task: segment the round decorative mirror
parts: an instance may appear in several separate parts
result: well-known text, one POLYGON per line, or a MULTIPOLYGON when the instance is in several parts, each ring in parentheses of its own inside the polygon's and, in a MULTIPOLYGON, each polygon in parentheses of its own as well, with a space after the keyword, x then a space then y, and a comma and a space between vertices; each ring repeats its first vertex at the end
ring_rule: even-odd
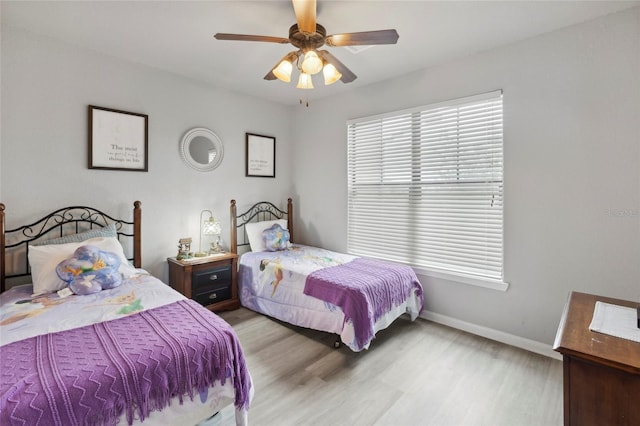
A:
POLYGON ((196 170, 204 172, 214 170, 221 162, 223 158, 223 146, 222 142, 218 136, 210 130, 206 128, 193 128, 185 133, 180 143, 180 154, 185 163, 190 167, 196 170))

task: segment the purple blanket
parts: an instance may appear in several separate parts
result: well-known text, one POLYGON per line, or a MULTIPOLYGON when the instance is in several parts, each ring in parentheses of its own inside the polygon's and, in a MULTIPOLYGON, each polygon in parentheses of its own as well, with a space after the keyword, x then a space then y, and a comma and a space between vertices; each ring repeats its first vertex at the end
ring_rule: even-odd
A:
POLYGON ((143 421, 151 411, 165 408, 173 396, 192 398, 219 380, 223 383, 230 379, 235 388, 235 406, 248 409, 251 382, 240 345, 234 331, 227 323, 192 300, 182 300, 177 302, 115 320, 60 332, 33 337, 0 347, 0 424, 57 425, 79 425, 116 424, 117 419, 124 413, 130 425, 135 417, 143 421))
POLYGON ((304 293, 340 307, 344 311, 345 321, 352 321, 354 327, 356 342, 359 348, 364 347, 374 336, 374 324, 380 317, 394 307, 404 302, 414 290, 422 297, 422 287, 412 269, 408 266, 366 258, 358 258, 350 262, 337 266, 324 268, 311 273, 306 279, 304 293))

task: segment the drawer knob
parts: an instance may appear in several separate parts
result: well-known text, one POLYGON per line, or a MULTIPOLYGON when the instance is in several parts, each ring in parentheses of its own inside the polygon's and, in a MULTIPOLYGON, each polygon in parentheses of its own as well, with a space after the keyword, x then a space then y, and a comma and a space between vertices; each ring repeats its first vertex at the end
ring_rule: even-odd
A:
POLYGON ((217 280, 218 278, 219 277, 215 274, 214 274, 210 276, 210 280, 217 280))
POLYGON ((217 298, 217 294, 215 293, 211 293, 213 294, 209 295, 209 299, 215 299, 217 298))

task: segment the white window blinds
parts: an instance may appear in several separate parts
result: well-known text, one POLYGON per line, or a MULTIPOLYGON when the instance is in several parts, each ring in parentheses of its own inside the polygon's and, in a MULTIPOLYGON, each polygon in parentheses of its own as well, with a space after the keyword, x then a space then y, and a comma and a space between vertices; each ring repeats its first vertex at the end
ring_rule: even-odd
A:
POLYGON ((502 91, 490 93, 423 107, 348 121, 348 251, 353 254, 380 258, 409 264, 415 267, 466 275, 483 279, 502 280, 503 264, 503 130, 502 91))

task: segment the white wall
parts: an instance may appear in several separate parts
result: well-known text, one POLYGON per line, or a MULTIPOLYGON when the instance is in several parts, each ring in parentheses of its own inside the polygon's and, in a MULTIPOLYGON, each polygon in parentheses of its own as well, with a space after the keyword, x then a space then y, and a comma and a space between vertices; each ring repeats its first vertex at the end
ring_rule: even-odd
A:
POLYGON ((2 32, 1 89, 2 93, 0 191, 6 210, 7 228, 34 220, 56 208, 77 204, 92 206, 130 218, 135 199, 143 202, 143 267, 166 281, 166 257, 176 255, 178 238, 192 236, 197 250, 200 210, 210 209, 223 220, 223 239, 228 244, 229 200, 235 197, 241 209, 262 198, 286 201, 291 182, 290 123, 287 107, 220 90, 153 68, 123 61, 4 26, 2 32), (87 166, 87 108, 89 104, 145 114, 149 115, 149 172, 89 170, 87 166), (188 168, 181 160, 178 149, 179 142, 186 131, 194 127, 208 127, 222 139, 225 151, 222 164, 214 172, 202 173, 188 168), (276 136, 276 179, 245 177, 245 132, 276 136))
POLYGON ((80 202, 128 216, 134 200, 143 201, 143 266, 166 281, 166 257, 174 255, 178 238, 191 235, 197 244, 199 211, 212 208, 228 233, 228 199, 237 198, 240 209, 261 198, 284 202, 289 195, 295 197, 297 240, 338 250, 346 250, 346 120, 498 89, 504 90, 505 133, 505 278, 511 284, 507 293, 420 276, 425 288, 426 308, 434 313, 551 345, 568 291, 577 290, 630 299, 640 300, 640 8, 636 9, 525 41, 324 100, 311 100, 310 108, 290 108, 217 89, 142 65, 129 63, 6 27, 2 27, 0 201, 6 204, 8 227, 39 217, 54 208, 80 202), (149 114, 149 173, 87 170, 87 104, 149 114), (204 174, 190 170, 178 157, 178 143, 184 131, 197 126, 209 127, 223 139, 226 157, 218 170, 204 174), (277 136, 277 178, 271 179, 244 177, 244 132, 277 136))
POLYGON ((575 290, 640 301, 640 7, 628 11, 548 34, 361 89, 342 96, 313 101, 308 109, 297 109, 292 135, 294 192, 296 200, 298 241, 346 251, 346 155, 346 120, 500 89, 504 90, 505 140, 505 277, 511 288, 502 292, 434 278, 420 277, 425 289, 426 309, 436 314, 550 345, 553 341, 568 292, 575 290))

